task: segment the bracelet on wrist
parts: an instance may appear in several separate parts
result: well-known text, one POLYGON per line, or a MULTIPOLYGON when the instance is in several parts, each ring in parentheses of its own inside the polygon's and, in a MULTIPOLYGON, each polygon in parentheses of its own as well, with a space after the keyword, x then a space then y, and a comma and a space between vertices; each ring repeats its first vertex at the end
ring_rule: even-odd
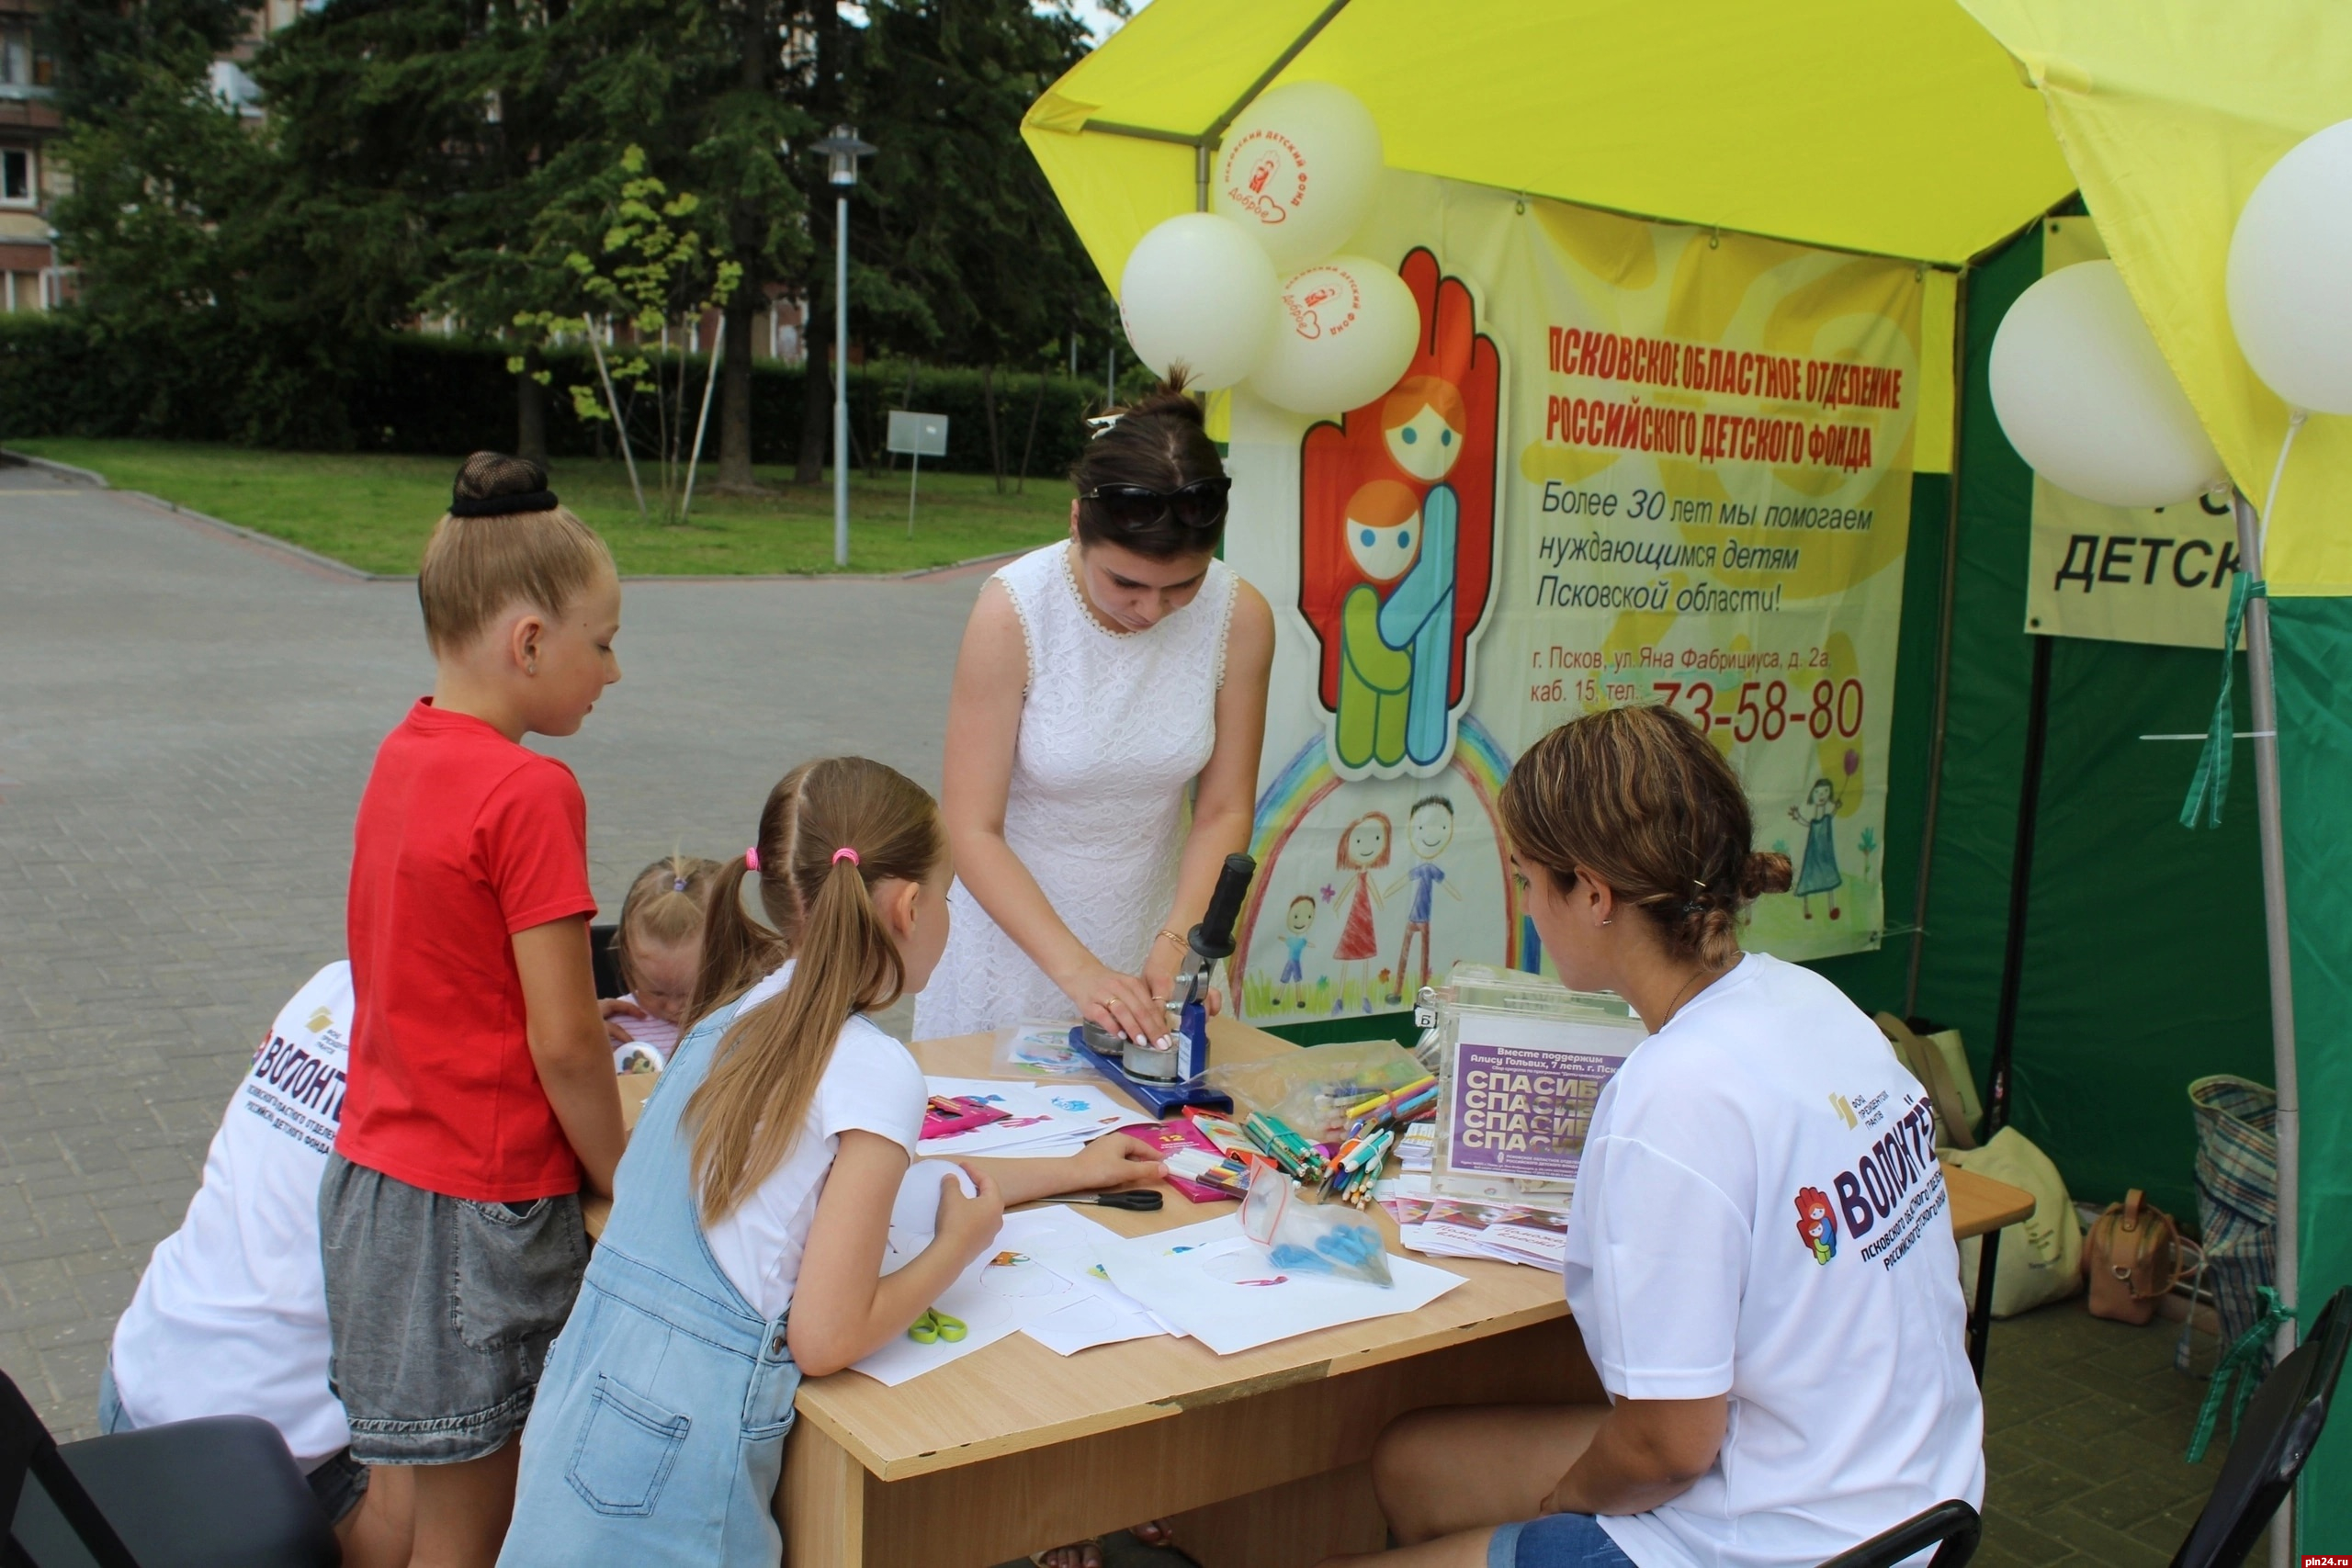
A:
POLYGON ((1159 937, 1169 941, 1181 950, 1188 946, 1188 939, 1169 929, 1162 929, 1159 933, 1159 937))

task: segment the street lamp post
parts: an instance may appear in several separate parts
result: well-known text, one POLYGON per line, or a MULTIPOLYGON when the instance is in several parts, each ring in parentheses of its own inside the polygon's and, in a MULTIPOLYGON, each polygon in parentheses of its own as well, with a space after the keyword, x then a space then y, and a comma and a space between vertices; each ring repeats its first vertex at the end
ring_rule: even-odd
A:
POLYGON ((848 406, 846 389, 846 357, 848 344, 848 191, 858 183, 858 159, 878 151, 874 145, 859 140, 853 126, 836 124, 831 135, 813 145, 829 159, 829 182, 836 188, 836 316, 832 454, 834 475, 834 558, 837 568, 846 567, 849 558, 848 444, 848 406))

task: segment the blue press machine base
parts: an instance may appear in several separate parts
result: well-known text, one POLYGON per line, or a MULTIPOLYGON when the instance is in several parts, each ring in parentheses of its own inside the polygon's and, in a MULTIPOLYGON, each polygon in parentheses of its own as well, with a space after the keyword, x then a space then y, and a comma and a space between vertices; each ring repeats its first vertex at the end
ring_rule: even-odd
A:
POLYGON ((1129 1077, 1120 1062, 1099 1054, 1085 1043, 1083 1027, 1071 1029, 1069 1043, 1115 1087, 1122 1090, 1156 1119, 1165 1119, 1189 1105, 1228 1113, 1233 1108, 1230 1098, 1197 1081, 1206 1066, 1206 1011, 1202 1003, 1188 1004, 1181 1018, 1181 1032, 1187 1038, 1182 1078, 1164 1082, 1129 1077))

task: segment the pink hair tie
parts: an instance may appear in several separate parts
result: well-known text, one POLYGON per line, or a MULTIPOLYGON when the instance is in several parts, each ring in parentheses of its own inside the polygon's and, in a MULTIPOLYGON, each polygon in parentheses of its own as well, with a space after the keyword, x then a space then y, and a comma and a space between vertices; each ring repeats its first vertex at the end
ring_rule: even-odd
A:
POLYGON ((760 868, 760 860, 756 846, 751 846, 744 852, 743 858, 746 868, 756 873, 760 868))
POLYGON ((858 852, 852 847, 844 846, 835 851, 832 857, 832 863, 837 864, 845 859, 854 867, 862 864, 858 852))

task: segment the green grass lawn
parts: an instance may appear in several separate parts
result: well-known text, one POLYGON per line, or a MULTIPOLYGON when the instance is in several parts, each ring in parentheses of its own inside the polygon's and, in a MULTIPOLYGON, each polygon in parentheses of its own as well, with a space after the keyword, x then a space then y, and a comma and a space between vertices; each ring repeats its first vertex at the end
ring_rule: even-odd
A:
MULTIPOLYGON (((37 437, 10 443, 15 449, 99 471, 117 488, 141 491, 379 573, 413 573, 427 536, 446 505, 458 457, 268 452, 215 445, 37 437)), ((662 525, 658 495, 648 494, 653 519, 640 522, 621 462, 564 457, 552 464, 551 488, 607 541, 624 575, 832 572, 832 489, 792 486, 788 470, 763 466, 757 476, 772 491, 760 497, 710 494, 712 466, 700 470, 692 516, 682 527, 662 525)), ((998 495, 989 475, 923 473, 913 540, 907 536, 908 476, 904 469, 876 480, 854 473, 851 489, 851 571, 895 573, 1034 547, 1061 536, 1067 528, 1069 488, 1059 478, 1031 476, 1024 493, 998 495)), ((650 488, 656 476, 639 466, 650 488)))

